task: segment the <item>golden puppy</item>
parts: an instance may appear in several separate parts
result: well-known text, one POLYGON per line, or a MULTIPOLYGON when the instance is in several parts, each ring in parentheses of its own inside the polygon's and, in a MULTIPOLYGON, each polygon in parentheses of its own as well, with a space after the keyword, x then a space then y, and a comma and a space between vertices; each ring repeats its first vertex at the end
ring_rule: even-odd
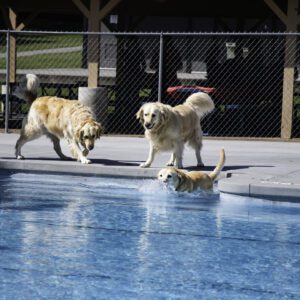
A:
POLYGON ((191 95, 187 98, 184 104, 173 107, 158 102, 152 103, 145 103, 139 110, 136 115, 137 119, 139 119, 145 130, 145 135, 150 144, 149 154, 146 162, 139 165, 142 167, 149 167, 153 161, 155 154, 159 151, 172 151, 171 158, 167 164, 169 167, 174 165, 178 168, 182 168, 182 161, 184 144, 187 143, 194 148, 198 166, 204 166, 200 155, 200 151, 202 147, 202 132, 200 122, 201 117, 214 109, 214 103, 208 94, 200 92, 191 95))
POLYGON ((17 88, 14 94, 31 104, 28 115, 23 121, 21 134, 15 146, 17 159, 24 159, 21 153, 22 146, 29 141, 36 139, 42 135, 48 136, 52 141, 56 152, 61 159, 70 159, 62 153, 60 145, 60 139, 65 138, 70 146, 73 157, 77 160, 84 164, 92 163, 87 158, 89 151, 93 149, 95 141, 102 134, 102 127, 93 117, 91 110, 87 107, 74 100, 70 100, 49 96, 37 98, 38 78, 32 74, 28 74, 25 81, 17 88))
POLYGON ((174 187, 176 191, 183 192, 188 191, 186 192, 191 192, 197 189, 208 190, 212 190, 214 182, 217 178, 221 171, 225 163, 225 150, 221 148, 219 161, 214 171, 209 174, 202 172, 197 171, 185 172, 181 170, 171 167, 165 168, 159 171, 158 176, 158 180, 166 184, 174 187))

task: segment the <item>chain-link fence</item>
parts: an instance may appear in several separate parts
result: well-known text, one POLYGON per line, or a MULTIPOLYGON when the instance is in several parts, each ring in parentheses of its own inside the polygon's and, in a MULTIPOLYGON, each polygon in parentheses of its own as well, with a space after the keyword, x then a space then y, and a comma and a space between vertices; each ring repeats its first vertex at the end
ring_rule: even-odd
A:
POLYGON ((39 77, 41 84, 39 95, 54 95, 69 99, 79 99, 84 102, 88 97, 97 117, 103 124, 107 134, 140 134, 144 131, 134 115, 143 103, 151 101, 159 101, 172 105, 182 103, 191 92, 204 91, 209 93, 215 101, 216 109, 202 120, 203 131, 207 136, 250 137, 271 137, 292 138, 300 136, 300 91, 297 65, 299 49, 297 34, 276 34, 272 33, 252 34, 233 33, 223 34, 127 33, 104 33, 98 34, 76 33, 30 32, 0 31, 0 81, 2 89, 0 105, 0 127, 6 131, 20 128, 22 120, 28 111, 28 104, 13 95, 13 90, 25 74, 34 73, 39 77))

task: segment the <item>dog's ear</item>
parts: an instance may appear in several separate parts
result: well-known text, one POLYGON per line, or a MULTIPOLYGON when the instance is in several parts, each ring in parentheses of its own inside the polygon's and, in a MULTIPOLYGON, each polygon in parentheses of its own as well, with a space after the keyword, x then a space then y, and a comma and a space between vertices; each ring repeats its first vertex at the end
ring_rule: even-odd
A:
POLYGON ((181 187, 183 183, 184 184, 185 181, 184 172, 180 170, 175 168, 176 174, 177 174, 178 182, 176 189, 177 191, 180 190, 181 187))
POLYGON ((83 128, 78 126, 76 129, 76 135, 75 133, 76 138, 78 141, 82 140, 84 132, 85 131, 81 130, 83 128))
POLYGON ((177 176, 177 183, 176 181, 174 182, 175 186, 175 190, 178 191, 180 191, 180 188, 183 181, 183 178, 181 173, 178 169, 174 168, 175 171, 177 176))
POLYGON ((170 112, 168 107, 164 105, 163 104, 160 108, 160 112, 163 124, 164 123, 165 123, 169 120, 170 116, 170 112))
POLYGON ((143 105, 136 114, 136 118, 139 120, 140 120, 141 123, 143 123, 143 113, 144 115, 143 105))
POLYGON ((179 170, 175 169, 177 174, 177 176, 180 182, 182 181, 182 174, 179 170))
POLYGON ((74 135, 77 141, 81 140, 80 139, 80 136, 81 126, 77 125, 75 128, 74 133, 74 135))

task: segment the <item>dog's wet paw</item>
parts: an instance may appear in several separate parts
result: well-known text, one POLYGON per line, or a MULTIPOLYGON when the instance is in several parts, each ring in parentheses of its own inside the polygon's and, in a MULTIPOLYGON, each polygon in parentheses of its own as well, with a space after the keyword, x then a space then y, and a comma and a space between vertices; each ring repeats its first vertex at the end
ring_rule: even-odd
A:
POLYGON ((204 163, 199 163, 198 162, 197 167, 204 167, 204 163))
POLYGON ((165 165, 167 166, 174 166, 174 163, 170 163, 170 162, 165 165))
POLYGON ((25 157, 21 155, 17 155, 16 159, 17 158, 19 160, 24 160, 25 158, 25 157))

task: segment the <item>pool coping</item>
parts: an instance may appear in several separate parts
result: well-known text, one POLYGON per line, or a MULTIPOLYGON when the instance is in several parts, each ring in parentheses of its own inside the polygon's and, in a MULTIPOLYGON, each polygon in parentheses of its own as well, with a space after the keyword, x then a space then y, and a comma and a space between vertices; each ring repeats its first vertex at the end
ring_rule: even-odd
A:
POLYGON ((69 174, 87 176, 102 176, 115 177, 138 178, 155 178, 159 168, 141 168, 129 166, 115 167, 117 166, 105 166, 94 164, 81 164, 77 162, 68 162, 68 165, 64 164, 63 161, 47 161, 47 162, 39 160, 6 160, 0 159, 0 170, 20 171, 27 172, 35 172, 65 174, 69 174))
POLYGON ((220 192, 258 198, 264 198, 270 200, 290 201, 295 202, 300 202, 300 183, 290 182, 277 181, 271 178, 269 179, 260 179, 254 176, 251 176, 247 174, 243 174, 235 175, 234 174, 228 178, 224 178, 218 182, 218 188, 220 192))

